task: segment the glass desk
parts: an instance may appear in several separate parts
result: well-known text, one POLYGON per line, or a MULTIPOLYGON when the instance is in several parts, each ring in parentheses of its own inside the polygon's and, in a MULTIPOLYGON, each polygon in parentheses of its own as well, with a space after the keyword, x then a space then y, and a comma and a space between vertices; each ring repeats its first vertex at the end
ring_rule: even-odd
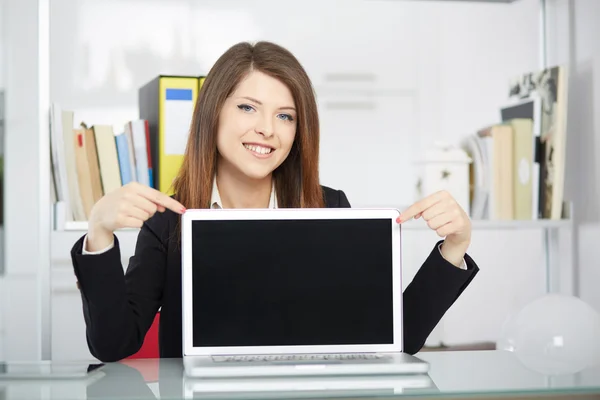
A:
POLYGON ((600 365, 573 374, 549 376, 527 369, 512 353, 501 351, 465 351, 461 352, 424 352, 417 355, 430 363, 430 371, 428 375, 387 377, 383 376, 336 378, 330 380, 303 378, 286 380, 289 390, 274 390, 275 385, 283 383, 275 379, 260 379, 217 381, 185 378, 183 371, 183 365, 181 359, 145 360, 129 360, 105 365, 100 372, 85 379, 68 379, 49 381, 11 380, 0 380, 0 400, 31 399, 179 399, 190 398, 213 399, 371 398, 518 398, 586 399, 600 398, 600 365), (226 384, 230 392, 208 392, 209 388, 226 384), (241 391, 242 386, 254 388, 249 391, 241 391))

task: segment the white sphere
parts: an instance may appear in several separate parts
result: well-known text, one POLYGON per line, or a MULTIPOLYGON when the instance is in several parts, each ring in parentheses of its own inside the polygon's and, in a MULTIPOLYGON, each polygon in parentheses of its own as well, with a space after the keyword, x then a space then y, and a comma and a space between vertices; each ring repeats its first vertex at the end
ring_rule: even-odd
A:
POLYGON ((578 298, 570 296, 557 294, 548 294, 531 302, 511 318, 504 325, 500 339, 497 345, 498 349, 512 351, 523 364, 528 368, 546 375, 572 374, 594 365, 600 364, 600 314, 587 304, 578 298))

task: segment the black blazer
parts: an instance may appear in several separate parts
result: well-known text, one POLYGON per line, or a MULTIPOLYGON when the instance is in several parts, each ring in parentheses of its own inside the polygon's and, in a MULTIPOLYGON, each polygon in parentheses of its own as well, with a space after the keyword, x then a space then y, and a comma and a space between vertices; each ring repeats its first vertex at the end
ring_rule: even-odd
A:
MULTIPOLYGON (((179 216, 168 209, 163 213, 157 213, 145 222, 139 233, 134 256, 130 260, 126 274, 123 273, 118 238, 112 249, 100 255, 82 255, 84 236, 77 241, 70 252, 82 299, 87 341, 91 354, 103 362, 117 361, 127 357, 138 351, 158 309, 162 306, 159 329, 160 357, 182 357, 181 262, 181 251, 175 235, 179 216)), ((478 267, 469 256, 465 256, 467 271, 457 268, 442 257, 437 243, 403 294, 404 328, 404 347, 406 352, 413 354, 419 351, 433 329, 478 272, 478 267)), ((351 207, 343 191, 323 187, 326 207, 331 208, 351 207)))

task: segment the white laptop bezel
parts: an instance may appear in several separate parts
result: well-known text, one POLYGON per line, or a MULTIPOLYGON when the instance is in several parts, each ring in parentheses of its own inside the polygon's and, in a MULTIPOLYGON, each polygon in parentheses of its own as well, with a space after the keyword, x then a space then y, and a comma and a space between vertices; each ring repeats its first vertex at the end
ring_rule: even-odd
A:
POLYGON ((403 352, 403 329, 401 265, 401 229, 396 220, 400 213, 397 209, 367 209, 345 208, 343 209, 204 209, 187 210, 182 217, 182 324, 183 356, 265 354, 332 353, 349 352, 403 352), (190 246, 192 221, 199 220, 280 220, 283 219, 389 219, 392 229, 392 256, 393 266, 392 270, 393 290, 393 344, 349 345, 287 346, 255 346, 193 347, 193 326, 192 267, 192 246, 190 246))

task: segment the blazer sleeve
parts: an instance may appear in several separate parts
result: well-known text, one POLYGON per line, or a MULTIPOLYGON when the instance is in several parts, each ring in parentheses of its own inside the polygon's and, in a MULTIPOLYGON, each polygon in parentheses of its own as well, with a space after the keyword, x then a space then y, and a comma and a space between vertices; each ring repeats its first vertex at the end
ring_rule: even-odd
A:
POLYGON ((106 252, 98 255, 82 255, 82 249, 85 235, 77 241, 70 252, 81 295, 88 347, 93 356, 104 362, 118 361, 135 353, 140 349, 146 334, 162 302, 167 255, 166 249, 161 238, 161 232, 167 227, 163 213, 157 213, 142 226, 138 236, 134 256, 130 258, 127 274, 123 270, 118 239, 115 235, 114 247, 106 252))
MULTIPOLYGON (((410 354, 414 354, 421 350, 428 337, 444 315, 469 284, 480 269, 467 253, 464 258, 467 268, 466 270, 458 268, 443 258, 438 246, 444 241, 439 241, 421 267, 411 282, 403 293, 403 321, 404 351, 410 354)), ((338 207, 350 207, 350 203, 343 191, 338 190, 338 207)))
POLYGON ((466 288, 478 272, 479 268, 467 253, 464 258, 467 268, 466 270, 460 269, 444 259, 439 250, 439 245, 444 241, 439 241, 434 248, 404 292, 403 299, 404 351, 410 354, 414 354, 421 350, 427 338, 446 312, 466 288))

